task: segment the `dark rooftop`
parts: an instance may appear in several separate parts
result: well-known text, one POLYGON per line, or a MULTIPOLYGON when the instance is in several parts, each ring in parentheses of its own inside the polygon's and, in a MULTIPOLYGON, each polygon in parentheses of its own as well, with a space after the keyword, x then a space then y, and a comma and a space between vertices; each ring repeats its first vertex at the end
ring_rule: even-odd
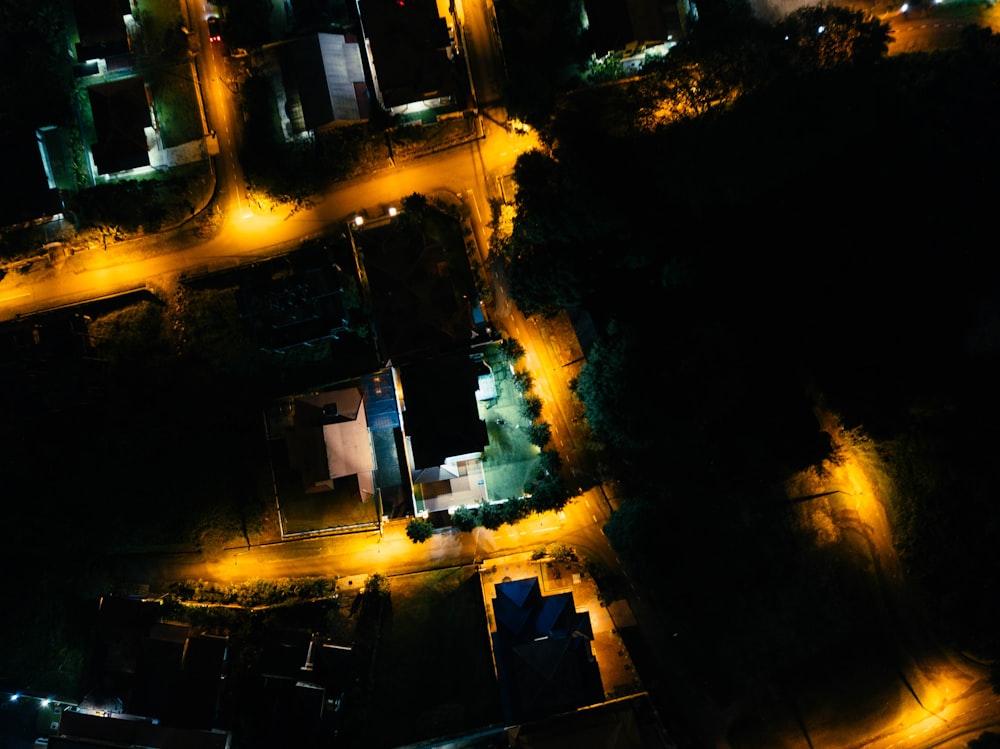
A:
POLYGON ((535 720, 603 702, 604 692, 600 672, 590 645, 593 635, 589 614, 576 612, 571 592, 542 596, 537 577, 498 583, 493 606, 497 630, 493 633, 494 649, 505 714, 509 720, 518 723, 535 720))
POLYGON ((246 322, 255 341, 264 349, 282 351, 296 346, 333 338, 347 329, 347 317, 343 302, 341 272, 338 265, 328 264, 321 267, 298 270, 292 275, 274 279, 256 280, 243 283, 237 292, 240 313, 246 322))
POLYGON ((489 441, 485 424, 479 417, 475 393, 478 386, 477 363, 466 353, 460 353, 405 365, 400 370, 405 402, 404 422, 406 435, 411 439, 414 465, 416 470, 441 465, 446 458, 482 451, 489 441))
POLYGON ((98 140, 92 147, 94 160, 100 174, 107 174, 150 165, 145 129, 152 124, 146 92, 142 78, 135 76, 94 85, 87 89, 98 140))
POLYGON ((359 0, 362 27, 370 43, 383 106, 390 108, 437 97, 453 97, 455 93, 455 69, 448 57, 449 35, 446 20, 438 15, 436 0, 359 0))
POLYGON ((50 188, 39 147, 39 137, 34 133, 26 130, 18 132, 0 132, 0 161, 3 165, 6 184, 17 185, 17 189, 5 190, 4 198, 0 203, 0 227, 8 226, 57 214, 62 212, 62 200, 58 190, 50 188))
POLYGON ((76 48, 77 59, 81 62, 92 59, 105 59, 127 54, 129 50, 124 16, 131 13, 129 0, 74 0, 73 7, 79 38, 76 48))

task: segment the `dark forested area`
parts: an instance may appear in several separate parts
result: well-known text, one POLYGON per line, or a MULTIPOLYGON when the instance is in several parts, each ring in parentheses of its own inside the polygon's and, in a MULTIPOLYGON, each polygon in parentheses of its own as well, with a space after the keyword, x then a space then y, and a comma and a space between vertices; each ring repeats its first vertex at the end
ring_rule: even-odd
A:
MULTIPOLYGON (((783 657, 794 659, 861 625, 848 596, 830 593, 853 583, 831 578, 828 561, 797 549, 778 523, 764 522, 790 474, 820 461, 831 448, 813 415, 820 405, 872 438, 895 484, 893 519, 898 549, 944 635, 956 643, 995 656, 1000 650, 990 601, 1000 581, 1000 566, 990 548, 1000 515, 990 474, 995 453, 1000 296, 990 271, 997 191, 1000 41, 987 30, 967 29, 960 49, 885 58, 885 28, 848 11, 809 9, 775 27, 759 26, 738 38, 706 35, 678 48, 656 69, 629 81, 563 94, 542 133, 551 149, 522 156, 516 167, 517 217, 505 250, 511 291, 523 309, 543 313, 565 307, 586 308, 602 332, 576 385, 606 473, 622 484, 624 503, 607 530, 630 569, 673 603, 696 600, 705 638, 726 618, 760 616, 761 600, 741 611, 737 603, 778 582, 808 621, 797 636, 783 640, 783 657), (837 37, 820 38, 813 30, 823 13, 837 37)), ((775 664, 763 636, 730 662, 753 661, 755 647, 775 664)), ((778 624, 755 624, 779 642, 778 624)), ((683 624, 683 605, 670 614, 683 624)))

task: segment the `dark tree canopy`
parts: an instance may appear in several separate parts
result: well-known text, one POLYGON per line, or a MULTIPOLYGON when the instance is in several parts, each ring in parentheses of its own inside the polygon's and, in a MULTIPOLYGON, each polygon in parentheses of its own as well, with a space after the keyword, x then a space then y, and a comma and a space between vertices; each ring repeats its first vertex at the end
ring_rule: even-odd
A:
POLYGON ((602 454, 631 497, 607 532, 634 571, 665 542, 693 551, 692 529, 718 523, 718 533, 743 544, 746 520, 772 505, 785 477, 828 456, 831 445, 816 423, 814 408, 822 405, 877 439, 901 495, 900 546, 912 573, 930 591, 937 623, 981 652, 1000 653, 995 619, 970 626, 984 590, 1000 589, 1000 571, 979 530, 1000 524, 988 470, 999 443, 989 427, 1000 404, 993 385, 999 374, 1000 293, 982 266, 983 237, 991 236, 1000 162, 993 142, 1000 122, 1000 43, 989 31, 968 31, 959 50, 885 58, 885 26, 854 11, 819 6, 795 13, 774 27, 758 29, 743 45, 721 46, 706 37, 638 80, 566 95, 546 133, 550 150, 523 156, 517 164, 518 212, 507 251, 512 294, 530 312, 577 305, 589 310, 602 334, 590 351, 576 388, 602 454), (694 81, 712 93, 699 100, 682 98, 682 89, 694 81))

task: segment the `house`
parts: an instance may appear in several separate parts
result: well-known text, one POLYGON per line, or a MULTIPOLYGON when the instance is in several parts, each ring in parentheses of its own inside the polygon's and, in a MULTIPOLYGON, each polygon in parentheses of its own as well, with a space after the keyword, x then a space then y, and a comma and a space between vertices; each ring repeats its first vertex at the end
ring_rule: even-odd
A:
POLYGON ((605 696, 600 670, 591 648, 594 636, 588 611, 576 611, 572 590, 543 596, 537 576, 514 580, 506 579, 496 584, 492 604, 494 628, 491 633, 494 657, 505 717, 508 723, 524 723, 604 702, 605 696))
POLYGON ((456 76, 459 70, 454 63, 453 22, 447 5, 436 0, 357 0, 366 54, 377 100, 382 108, 393 114, 399 114, 454 107, 457 100, 456 76))
POLYGON ((130 0, 73 0, 73 16, 75 20, 77 33, 77 41, 73 49, 78 63, 84 64, 93 61, 101 61, 101 69, 108 71, 117 71, 132 68, 130 30, 135 25, 130 0))
POLYGON ((29 131, 14 132, 0 131, 0 163, 4 164, 5 178, 9 184, 18 186, 16 190, 7 191, 0 205, 0 227, 7 227, 54 217, 61 216, 64 208, 61 193, 58 188, 47 157, 45 142, 47 136, 54 128, 41 128, 33 134, 29 131))
POLYGON ((303 480, 303 490, 308 493, 332 490, 335 480, 347 477, 357 477, 359 493, 363 496, 374 496, 373 461, 363 398, 359 387, 332 391, 307 394, 294 399, 294 416, 292 428, 285 432, 293 462, 303 480))
POLYGON ((153 625, 143 643, 135 675, 135 686, 127 708, 130 713, 151 717, 174 726, 189 728, 210 729, 218 724, 222 694, 228 656, 228 637, 206 634, 189 625, 175 622, 161 621, 153 625))
POLYGON ((352 646, 340 644, 306 630, 280 629, 271 633, 264 644, 259 665, 260 687, 256 695, 259 723, 255 728, 271 746, 296 746, 331 745, 330 736, 335 734, 335 726, 346 695, 356 680, 355 654, 352 646))
POLYGON ((62 711, 58 731, 49 740, 48 747, 104 747, 109 748, 141 746, 153 749, 228 749, 231 733, 216 727, 228 649, 228 638, 209 635, 190 625, 162 620, 160 601, 131 596, 108 595, 101 598, 85 667, 84 696, 77 707, 62 711))
POLYGON ((282 534, 287 535, 337 529, 369 529, 380 521, 380 503, 375 478, 375 461, 362 382, 352 382, 277 400, 265 411, 265 422, 282 534))
POLYGON ((70 707, 62 710, 59 726, 55 735, 48 737, 48 749, 86 749, 90 748, 117 749, 140 747, 147 749, 229 749, 231 742, 231 732, 217 729, 211 730, 186 729, 167 725, 150 718, 121 714, 98 713, 70 707))
POLYGON ((240 315, 250 335, 264 351, 283 353, 298 347, 308 347, 336 339, 348 329, 347 313, 344 304, 341 268, 333 262, 314 267, 296 268, 289 273, 268 274, 244 280, 237 292, 237 301, 240 315))
POLYGON ((273 55, 280 73, 281 86, 278 94, 287 136, 293 136, 315 131, 328 126, 365 120, 369 117, 370 107, 361 49, 356 36, 328 33, 316 33, 264 46, 264 51, 273 55))
POLYGON ((150 166, 149 149, 147 138, 147 128, 153 128, 146 88, 141 77, 130 76, 88 86, 87 92, 96 132, 97 141, 91 144, 91 151, 97 174, 107 175, 138 168, 150 166))
POLYGON ((411 211, 406 209, 401 219, 351 232, 359 267, 367 282, 370 293, 378 354, 383 365, 396 365, 444 352, 466 349, 472 343, 484 342, 493 334, 478 302, 475 277, 469 262, 460 222, 433 207, 413 210, 415 221, 409 220, 411 211))
POLYGON ((636 71, 641 68, 647 54, 665 55, 679 40, 681 33, 680 22, 676 4, 667 4, 657 0, 584 0, 588 26, 587 33, 595 57, 600 59, 610 54, 619 56, 626 70, 636 71))
POLYGON ((466 351, 402 365, 399 369, 402 394, 403 429, 411 470, 416 512, 420 514, 443 510, 458 505, 475 505, 488 498, 481 462, 482 451, 489 441, 486 425, 478 414, 477 394, 480 390, 481 362, 466 351))

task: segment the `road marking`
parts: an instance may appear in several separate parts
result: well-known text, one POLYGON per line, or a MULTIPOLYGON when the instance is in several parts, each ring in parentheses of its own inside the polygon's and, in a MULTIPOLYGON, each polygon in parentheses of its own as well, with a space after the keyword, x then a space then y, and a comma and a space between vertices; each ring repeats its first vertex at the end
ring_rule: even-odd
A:
POLYGON ((0 299, 0 303, 5 302, 11 301, 20 298, 25 297, 30 295, 30 292, 25 292, 13 295, 0 299))

